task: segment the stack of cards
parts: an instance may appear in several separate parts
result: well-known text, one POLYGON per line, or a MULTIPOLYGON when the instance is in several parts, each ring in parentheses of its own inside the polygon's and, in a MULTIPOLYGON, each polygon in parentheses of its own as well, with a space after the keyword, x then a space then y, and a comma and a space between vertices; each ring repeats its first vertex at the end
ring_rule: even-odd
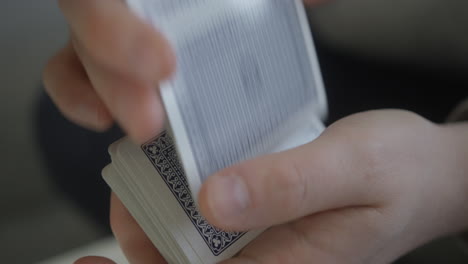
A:
POLYGON ((125 138, 111 145, 109 151, 113 162, 103 170, 103 176, 106 181, 128 209, 163 256, 170 263, 216 263, 235 254, 257 235, 261 231, 239 232, 226 232, 210 225, 200 214, 197 209, 181 165, 178 159, 175 147, 172 138, 166 131, 142 146, 135 145, 125 138))
POLYGON ((258 156, 289 149, 309 142, 316 138, 324 128, 322 123, 327 109, 324 89, 315 51, 301 0, 127 0, 130 8, 160 31, 167 37, 175 52, 177 61, 177 70, 172 79, 161 84, 161 94, 169 120, 172 133, 164 132, 142 146, 137 146, 124 139, 113 144, 110 148, 113 163, 103 170, 104 178, 128 209, 169 263, 216 263, 234 255, 259 234, 261 230, 246 232, 225 232, 209 225, 197 210, 196 198, 200 188, 207 177, 221 169, 258 156))
MULTIPOLYGON (((166 260, 170 263, 198 263, 213 264, 231 257, 237 253, 263 230, 257 230, 246 232, 226 232, 210 225, 199 212, 177 153, 172 136, 167 132, 163 132, 152 140, 140 146, 133 144, 129 139, 122 139, 112 144, 109 149, 112 161, 103 171, 104 179, 124 204, 166 260)), ((324 126, 317 122, 311 124, 307 133, 297 136, 298 141, 302 141, 305 134, 311 139, 318 137, 324 126)))

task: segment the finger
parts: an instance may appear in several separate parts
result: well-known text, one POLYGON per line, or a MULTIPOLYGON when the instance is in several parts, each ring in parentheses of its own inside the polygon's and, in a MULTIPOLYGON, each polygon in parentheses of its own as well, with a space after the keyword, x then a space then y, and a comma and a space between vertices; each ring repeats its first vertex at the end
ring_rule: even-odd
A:
POLYGON ((71 30, 95 63, 128 78, 150 82, 154 85, 161 79, 168 76, 174 67, 174 59, 166 39, 150 25, 144 22, 131 12, 122 0, 103 0, 99 1, 89 0, 59 0, 60 7, 70 24, 71 30))
POLYGON ((93 63, 87 53, 81 47, 80 43, 75 40, 74 45, 78 53, 90 79, 97 92, 115 119, 132 139, 138 142, 144 142, 162 130, 165 114, 156 86, 149 85, 143 82, 133 81, 113 72, 106 68, 93 63))
POLYGON ((167 42, 161 34, 135 16, 120 0, 107 0, 99 1, 85 0, 81 1, 67 0, 60 0, 61 7, 69 21, 73 35, 73 44, 93 86, 113 116, 132 139, 139 142, 144 142, 162 129, 164 121, 164 113, 157 89, 159 81, 168 77, 169 73, 173 71, 175 60, 167 42))
MULTIPOLYGON (((295 222, 274 227, 266 231, 253 241, 236 257, 221 264, 271 264, 294 263, 317 263, 326 264, 331 263, 335 264, 344 263, 389 263, 392 258, 401 252, 400 241, 387 234, 397 234, 392 230, 384 231, 387 227, 384 220, 385 214, 373 208, 359 207, 361 208, 350 208, 328 212, 303 218, 295 222)), ((404 240, 401 244, 405 244, 404 240)))
POLYGON ((92 87, 90 82, 78 58, 73 49, 72 45, 68 43, 65 48, 49 61, 45 69, 43 76, 46 91, 62 113, 70 120, 82 126, 99 131, 103 131, 109 128, 112 124, 112 118, 105 105, 100 99, 92 87))
POLYGON ((336 133, 332 127, 314 142, 295 149, 245 162, 224 170, 209 178, 201 188, 199 198, 201 211, 208 221, 221 228, 231 230, 245 230, 266 227, 287 222, 306 215, 332 209, 356 205, 373 205, 385 200, 380 198, 385 194, 381 178, 377 177, 379 166, 379 150, 372 150, 374 144, 371 139, 367 141, 361 140, 362 144, 351 144, 352 137, 351 133, 336 133))
POLYGON ((74 262, 74 264, 116 264, 115 262, 109 259, 103 257, 91 256, 87 256, 89 257, 85 257, 81 258, 74 262))
POLYGON ((111 224, 112 230, 130 264, 162 264, 166 262, 156 249, 140 227, 121 202, 113 193, 111 199, 111 224))

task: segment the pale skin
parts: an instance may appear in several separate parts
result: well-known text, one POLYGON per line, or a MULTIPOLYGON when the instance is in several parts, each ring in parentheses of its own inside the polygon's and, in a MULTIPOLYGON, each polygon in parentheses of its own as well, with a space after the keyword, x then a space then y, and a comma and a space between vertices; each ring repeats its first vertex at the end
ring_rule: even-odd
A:
MULTIPOLYGON (((235 258, 222 262, 226 264, 247 263, 256 264, 297 263, 388 263, 414 248, 440 236, 459 232, 468 229, 468 124, 437 125, 413 113, 400 110, 382 110, 356 114, 339 121, 328 128, 316 141, 289 151, 258 158, 226 169, 215 174, 204 184, 199 195, 200 209, 209 222, 223 229, 241 231, 256 228, 271 227, 250 244, 235 258)), ((65 116, 76 123, 91 129, 103 131, 110 127, 115 120, 135 142, 141 142, 157 134, 163 127, 164 111, 156 89, 159 81, 169 78, 176 68, 173 54, 164 36, 131 13, 121 0, 60 0, 59 4, 70 25, 71 36, 69 44, 50 61, 45 70, 44 79, 49 94, 65 116)), ((113 194, 111 204, 111 225, 115 235, 131 264, 166 263, 119 200, 113 194)), ((86 257, 76 261, 77 264, 109 264, 113 261, 102 257, 86 257)), ((312 5, 318 1, 305 1, 312 5)))

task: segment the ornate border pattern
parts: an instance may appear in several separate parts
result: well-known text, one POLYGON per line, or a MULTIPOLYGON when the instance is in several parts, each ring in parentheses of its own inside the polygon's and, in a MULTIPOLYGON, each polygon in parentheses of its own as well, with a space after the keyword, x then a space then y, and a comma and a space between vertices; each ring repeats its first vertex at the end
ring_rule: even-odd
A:
POLYGON ((141 146, 142 149, 154 167, 161 176, 185 212, 187 216, 200 234, 213 254, 213 255, 218 256, 230 246, 243 236, 246 232, 225 232, 210 225, 201 215, 197 209, 189 188, 187 180, 177 154, 172 137, 165 131, 157 137, 149 142, 141 146))

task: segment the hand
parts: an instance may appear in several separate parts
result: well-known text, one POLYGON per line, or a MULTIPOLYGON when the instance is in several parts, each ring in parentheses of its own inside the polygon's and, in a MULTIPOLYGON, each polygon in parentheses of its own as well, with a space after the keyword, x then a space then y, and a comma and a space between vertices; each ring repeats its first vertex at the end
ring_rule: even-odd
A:
MULTIPOLYGON (((272 226, 244 249, 236 258, 228 260, 222 264, 250 263, 254 264, 299 263, 388 263, 410 250, 437 237, 465 229, 468 224, 468 183, 466 159, 468 152, 468 125, 448 126, 438 126, 412 113, 393 110, 387 110, 355 114, 332 125, 315 141, 295 149, 245 162, 224 170, 209 178, 202 188, 199 197, 201 211, 208 221, 223 229, 239 231, 272 226)), ((131 264, 164 263, 158 253, 121 205, 114 199, 112 216, 113 230, 127 253, 131 264)), ((108 260, 92 258, 79 260, 78 264, 99 260, 103 263, 113 263, 108 260)))
MULTIPOLYGON (((99 131, 103 131, 109 128, 115 119, 134 141, 143 142, 161 131, 164 121, 164 111, 157 87, 159 82, 169 77, 175 68, 175 59, 167 40, 155 29, 141 20, 129 10, 123 0, 59 0, 60 7, 69 23, 71 36, 65 47, 49 61, 44 72, 44 81, 46 90, 61 112, 70 120, 82 126, 99 131)), ((306 3, 315 3, 321 0, 307 0, 306 3)))
MULTIPOLYGON (((165 264, 166 262, 156 249, 140 227, 115 194, 112 194, 111 199, 111 209, 110 214, 111 222, 111 226, 117 240, 126 257, 130 264, 165 264)), ((82 258, 76 261, 75 264, 115 264, 114 262, 104 257, 91 256, 82 258)))
POLYGON ((71 35, 69 42, 57 55, 50 60, 44 72, 44 80, 47 92, 65 116, 79 125, 99 131, 103 131, 110 127, 115 119, 135 141, 144 141, 158 133, 163 127, 164 112, 157 88, 159 81, 169 77, 175 67, 175 60, 168 42, 158 31, 138 18, 130 11, 122 0, 59 0, 60 7, 69 23, 71 35))

